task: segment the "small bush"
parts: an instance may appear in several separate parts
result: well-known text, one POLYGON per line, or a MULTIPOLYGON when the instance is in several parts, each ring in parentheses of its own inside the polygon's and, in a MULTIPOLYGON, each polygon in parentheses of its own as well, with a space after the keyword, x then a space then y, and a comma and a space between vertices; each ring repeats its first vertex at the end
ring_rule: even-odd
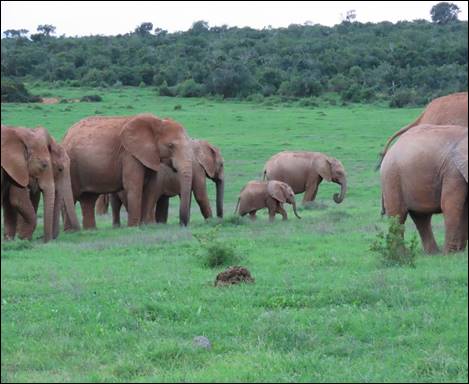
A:
POLYGON ((176 104, 178 105, 175 105, 173 109, 176 110, 182 110, 182 106, 180 104, 176 104))
POLYGON ((101 102, 102 100, 101 96, 97 95, 85 95, 80 98, 80 102, 101 102))
POLYGON ((222 226, 218 225, 201 234, 192 234, 199 241, 200 248, 198 253, 200 257, 203 266, 211 268, 222 266, 234 265, 242 259, 237 255, 233 246, 217 238, 217 234, 222 226))
POLYGON ((22 103, 33 102, 37 102, 42 101, 40 97, 30 94, 28 90, 25 88, 24 84, 16 80, 9 78, 1 78, 1 102, 15 102, 22 103))
POLYGON ((389 106, 392 108, 401 108, 405 106, 413 106, 417 104, 417 100, 418 96, 416 91, 414 90, 405 89, 403 90, 398 90, 392 97, 390 101, 389 106))
POLYGON ((416 260, 418 242, 415 234, 407 245, 404 236, 404 225, 400 225, 398 216, 389 218, 388 233, 379 232, 376 239, 371 245, 370 250, 379 254, 381 258, 381 263, 385 266, 406 266, 415 267, 415 258, 416 260))

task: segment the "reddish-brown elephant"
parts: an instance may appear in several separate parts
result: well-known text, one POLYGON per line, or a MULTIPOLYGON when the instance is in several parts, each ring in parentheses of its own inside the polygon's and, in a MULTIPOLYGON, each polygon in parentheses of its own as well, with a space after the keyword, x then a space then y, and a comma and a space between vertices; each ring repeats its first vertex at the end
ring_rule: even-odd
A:
MULTIPOLYGON (((58 237, 60 225, 60 213, 63 207, 64 212, 73 230, 80 230, 80 225, 75 210, 71 186, 70 171, 70 160, 63 147, 59 144, 51 137, 49 137, 49 149, 51 157, 52 167, 54 176, 55 194, 53 221, 53 239, 58 237)), ((40 197, 40 190, 36 182, 29 185, 30 198, 37 215, 40 197)), ((25 223, 21 216, 18 219, 18 230, 21 234, 21 228, 25 223)))
POLYGON ((55 199, 55 187, 52 163, 49 149, 50 137, 45 128, 38 128, 33 130, 19 127, 5 126, 1 125, 1 138, 2 198, 2 202, 4 218, 4 235, 6 239, 13 239, 16 235, 18 214, 25 220, 18 237, 31 240, 36 224, 36 214, 29 193, 29 188, 36 185, 42 192, 44 196, 44 241, 47 242, 53 238, 53 218, 55 199))
POLYGON ((336 183, 341 186, 341 190, 340 194, 334 194, 333 198, 336 203, 341 203, 344 199, 347 188, 347 182, 346 173, 344 167, 340 161, 334 158, 319 152, 295 151, 283 151, 272 156, 265 164, 263 174, 265 180, 278 180, 287 183, 293 190, 297 194, 305 192, 303 199, 303 203, 311 201, 315 199, 319 186, 323 179, 327 181, 336 183))
POLYGON ((296 211, 295 196, 294 192, 290 186, 283 182, 274 180, 272 181, 251 181, 246 184, 241 191, 238 200, 235 210, 235 214, 237 210, 240 216, 244 216, 249 213, 251 219, 256 220, 256 211, 268 207, 269 215, 269 221, 273 221, 276 213, 282 214, 282 220, 287 220, 287 214, 283 206, 284 203, 292 204, 294 213, 297 218, 301 218, 296 211))
POLYGON ((445 224, 445 238, 444 253, 465 249, 467 243, 468 215, 468 134, 467 127, 457 126, 419 125, 410 130, 397 141, 389 150, 383 160, 381 168, 381 176, 383 212, 389 216, 398 216, 402 224, 409 213, 419 232, 426 253, 436 253, 438 249, 431 227, 431 218, 433 214, 443 213, 445 224))
POLYGON ((440 97, 435 99, 429 103, 425 109, 417 118, 417 119, 408 125, 402 128, 389 138, 380 156, 380 160, 377 169, 381 166, 381 163, 389 148, 389 147, 393 141, 414 127, 425 124, 434 125, 456 125, 468 128, 468 92, 461 92, 440 97))
MULTIPOLYGON (((224 174, 224 162, 219 149, 206 141, 191 139, 191 146, 193 153, 193 167, 192 190, 201 212, 204 218, 207 219, 213 217, 208 196, 206 182, 207 178, 211 179, 216 185, 216 206, 217 216, 223 218, 224 174)), ((167 223, 168 214, 169 198, 180 195, 181 191, 180 181, 177 173, 169 167, 162 164, 159 172, 150 179, 146 188, 142 207, 143 221, 147 224, 156 222, 159 223, 167 223)), ((113 226, 120 226, 120 209, 122 205, 128 206, 123 192, 117 194, 101 195, 97 201, 96 206, 96 211, 99 215, 105 213, 110 202, 112 204, 113 226)))
POLYGON ((71 177, 74 199, 79 201, 82 208, 84 228, 96 228, 94 207, 96 200, 100 194, 124 191, 128 206, 128 226, 140 225, 142 217, 142 193, 147 182, 160 168, 160 163, 163 162, 177 172, 181 185, 180 224, 184 225, 189 223, 192 174, 192 155, 189 138, 184 128, 174 120, 162 119, 148 113, 127 117, 91 117, 83 119, 69 129, 63 140, 63 145, 70 159, 71 177))

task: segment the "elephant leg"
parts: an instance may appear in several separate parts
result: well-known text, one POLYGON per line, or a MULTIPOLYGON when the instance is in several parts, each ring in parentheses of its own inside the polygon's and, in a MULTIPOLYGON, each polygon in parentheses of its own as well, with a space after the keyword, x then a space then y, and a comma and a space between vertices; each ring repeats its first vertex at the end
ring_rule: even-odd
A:
POLYGON ((129 156, 123 167, 123 184, 127 202, 128 220, 128 226, 136 226, 141 223, 142 215, 142 197, 145 172, 144 167, 135 159, 129 156))
POLYGON ((421 238, 422 244, 424 249, 426 253, 433 254, 439 252, 439 249, 435 240, 433 232, 431 226, 431 214, 426 214, 418 213, 411 211, 409 213, 416 226, 418 231, 421 238))
POLYGON ((320 183, 319 178, 315 177, 314 179, 308 180, 302 202, 303 205, 307 202, 314 201, 316 197, 318 189, 320 183))
POLYGON ((273 202, 271 202, 267 204, 268 211, 269 215, 269 221, 272 222, 274 221, 276 212, 277 210, 276 204, 273 202))
POLYGON ((156 223, 167 223, 168 218, 169 202, 169 196, 162 195, 158 200, 156 204, 155 215, 155 219, 156 223))
POLYGON ((287 213, 283 207, 282 204, 279 203, 277 209, 277 211, 276 212, 282 215, 282 220, 287 220, 288 218, 287 213))
POLYGON ((122 204, 122 202, 117 193, 113 193, 109 196, 112 212, 112 220, 113 226, 114 228, 119 227, 120 227, 121 223, 120 222, 120 212, 122 204))
MULTIPOLYGON (((29 192, 27 188, 21 188, 14 186, 10 186, 10 204, 14 211, 15 218, 12 223, 19 224, 18 233, 20 239, 25 239, 32 240, 32 235, 36 226, 36 213, 30 198, 29 192)), ((13 236, 16 234, 16 228, 13 236)))
POLYGON ((461 242, 460 246, 461 250, 465 250, 467 245, 468 239, 468 201, 466 198, 466 200, 463 211, 463 224, 461 225, 460 232, 460 236, 461 242))
POLYGON ((4 240, 12 240, 15 238, 17 225, 17 213, 15 208, 10 203, 8 194, 6 194, 2 202, 3 204, 4 228, 4 240))
POLYGON ((163 194, 164 182, 165 178, 157 173, 153 173, 143 189, 142 204, 142 222, 145 224, 151 224, 155 222, 155 206, 157 205, 157 201, 160 199, 163 194))
POLYGON ((213 217, 208 196, 205 176, 204 175, 203 180, 196 177, 193 182, 193 188, 194 196, 196 201, 199 206, 201 213, 206 220, 213 217))
POLYGON ((95 205, 98 198, 100 194, 92 193, 85 193, 81 195, 79 200, 82 211, 83 219, 83 229, 96 229, 95 212, 95 205))
POLYGON ((252 221, 255 221, 257 217, 256 216, 256 211, 251 211, 250 213, 249 211, 249 216, 252 221))
POLYGON ((463 235, 461 234, 462 228, 467 227, 467 185, 463 187, 449 183, 443 186, 442 195, 442 202, 441 206, 444 217, 445 229, 445 238, 444 253, 455 252, 463 250, 466 246, 467 234, 463 235))

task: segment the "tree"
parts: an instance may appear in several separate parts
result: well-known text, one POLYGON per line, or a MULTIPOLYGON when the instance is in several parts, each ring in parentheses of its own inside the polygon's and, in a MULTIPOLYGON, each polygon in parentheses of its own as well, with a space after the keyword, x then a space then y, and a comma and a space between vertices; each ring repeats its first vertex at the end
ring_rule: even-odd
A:
POLYGON ((356 18, 356 11, 354 10, 348 10, 346 13, 345 18, 343 18, 343 22, 349 23, 353 22, 356 18))
POLYGON ((430 14, 431 14, 432 21, 438 24, 446 24, 450 22, 457 21, 458 19, 458 13, 460 13, 460 10, 458 6, 452 3, 444 2, 440 2, 431 8, 430 14))
POLYGON ((3 32, 6 38, 17 38, 21 37, 29 32, 28 30, 24 29, 18 29, 20 30, 12 29, 8 29, 10 30, 6 30, 3 32))
POLYGON ((45 36, 49 37, 51 34, 55 34, 56 27, 52 25, 46 24, 42 25, 40 25, 37 27, 37 31, 41 33, 45 36))
POLYGON ((191 29, 188 31, 191 33, 197 35, 208 31, 209 30, 209 26, 207 21, 206 21, 200 20, 202 21, 197 21, 193 23, 191 29))
POLYGON ((145 22, 136 27, 134 32, 138 35, 143 36, 147 35, 151 32, 153 28, 153 24, 150 22, 145 22))

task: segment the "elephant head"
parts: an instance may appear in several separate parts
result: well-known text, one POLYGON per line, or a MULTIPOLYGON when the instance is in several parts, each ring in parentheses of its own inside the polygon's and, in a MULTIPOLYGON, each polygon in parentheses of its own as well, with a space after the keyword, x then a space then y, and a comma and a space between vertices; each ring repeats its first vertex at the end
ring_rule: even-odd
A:
POLYGON ((44 197, 44 241, 47 242, 53 238, 53 216, 55 197, 55 186, 50 151, 50 136, 45 128, 37 128, 33 130, 23 128, 5 127, 2 126, 1 139, 1 166, 11 179, 21 187, 25 188, 29 185, 37 185, 42 192, 44 197))
POLYGON ((218 148, 213 146, 206 141, 200 140, 194 140, 194 151, 196 159, 203 168, 208 178, 214 181, 216 185, 216 196, 217 216, 221 218, 223 217, 224 180, 224 161, 218 148))
POLYGON ((121 140, 123 147, 146 167, 154 171, 159 171, 161 161, 170 167, 178 174, 181 188, 180 221, 181 225, 187 225, 190 217, 191 188, 192 184, 192 150, 190 144, 190 140, 184 128, 176 122, 170 119, 161 119, 149 114, 140 114, 128 120, 123 127, 120 133, 121 140))
POLYGON ((287 184, 283 182, 273 180, 268 182, 267 187, 267 192, 270 196, 276 200, 281 203, 285 203, 286 202, 292 205, 294 213, 297 218, 301 219, 296 210, 295 195, 291 187, 287 184))
POLYGON ((341 162, 334 158, 323 155, 317 162, 316 159, 313 163, 313 167, 323 179, 330 182, 331 181, 341 185, 341 190, 340 194, 334 194, 333 198, 336 203, 341 203, 344 199, 347 188, 347 183, 345 170, 341 162))
POLYGON ((79 230, 80 228, 74 205, 70 174, 70 159, 64 148, 51 137, 50 136, 49 146, 51 155, 52 167, 54 175, 55 185, 55 199, 54 210, 53 233, 55 239, 58 235, 59 231, 60 213, 63 206, 72 230, 79 230))

